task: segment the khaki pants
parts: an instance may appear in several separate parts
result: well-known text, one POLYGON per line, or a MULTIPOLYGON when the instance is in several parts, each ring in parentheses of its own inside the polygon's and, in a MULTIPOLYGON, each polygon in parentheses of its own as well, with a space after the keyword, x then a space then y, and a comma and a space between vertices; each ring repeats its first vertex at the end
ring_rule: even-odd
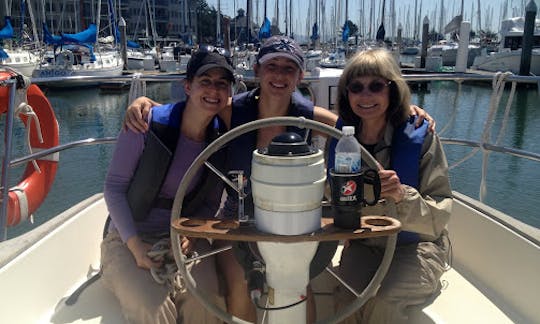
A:
MULTIPOLYGON (((127 247, 121 240, 117 232, 113 231, 108 233, 101 245, 102 278, 105 286, 112 291, 119 301, 125 318, 128 323, 150 323, 154 324, 169 323, 184 323, 188 324, 195 323, 221 323, 221 321, 212 314, 184 288, 176 294, 176 300, 172 300, 171 293, 166 285, 161 285, 156 282, 148 270, 140 268, 136 265, 135 260, 127 247)), ((205 290, 209 295, 216 296, 213 302, 225 309, 223 297, 219 296, 218 282, 216 272, 215 261, 213 257, 208 257, 191 264, 191 273, 201 289, 205 290)), ((211 249, 208 241, 204 239, 199 239, 194 250, 203 253, 211 249)))
MULTIPOLYGON (((416 244, 397 246, 393 259, 387 274, 383 280, 376 296, 368 300, 361 309, 342 323, 407 323, 406 309, 410 306, 423 304, 430 297, 440 289, 439 279, 445 271, 448 260, 448 249, 447 238, 437 243, 431 242, 421 242, 416 244)), ((364 245, 360 242, 355 242, 343 251, 339 268, 340 276, 358 292, 362 292, 372 278, 380 263, 384 252, 383 248, 364 245)), ((343 305, 348 305, 354 297, 346 288, 339 286, 336 297, 336 309, 343 305)))

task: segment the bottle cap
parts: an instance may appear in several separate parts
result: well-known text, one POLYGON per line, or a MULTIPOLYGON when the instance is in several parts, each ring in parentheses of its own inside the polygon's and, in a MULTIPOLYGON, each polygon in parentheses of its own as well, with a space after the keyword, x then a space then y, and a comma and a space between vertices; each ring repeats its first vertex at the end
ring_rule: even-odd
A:
POLYGON ((342 128, 342 132, 344 136, 350 136, 355 134, 355 130, 354 126, 343 126, 342 128))

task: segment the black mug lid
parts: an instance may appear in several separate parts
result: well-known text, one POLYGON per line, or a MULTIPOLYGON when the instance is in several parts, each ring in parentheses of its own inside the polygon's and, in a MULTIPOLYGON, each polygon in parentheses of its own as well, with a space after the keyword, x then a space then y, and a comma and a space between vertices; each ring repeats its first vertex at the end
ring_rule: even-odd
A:
POLYGON ((274 137, 268 147, 263 149, 257 150, 262 154, 273 156, 301 156, 308 155, 316 153, 316 150, 310 147, 304 139, 298 134, 294 132, 286 132, 281 134, 274 137))

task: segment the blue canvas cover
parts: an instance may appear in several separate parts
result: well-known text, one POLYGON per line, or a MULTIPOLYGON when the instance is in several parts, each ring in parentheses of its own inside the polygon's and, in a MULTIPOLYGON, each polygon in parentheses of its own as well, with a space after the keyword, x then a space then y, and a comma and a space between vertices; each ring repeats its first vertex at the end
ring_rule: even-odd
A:
MULTIPOLYGON (((137 43, 133 41, 127 40, 127 47, 130 48, 140 48, 140 45, 137 43)), ((115 36, 117 42, 120 42, 121 38, 121 35, 119 30, 117 27, 116 31, 115 36)))
POLYGON ((350 31, 348 21, 346 21, 342 29, 343 29, 342 36, 342 40, 343 42, 347 42, 349 37, 350 31))
POLYGON ((95 24, 90 24, 90 26, 85 30, 81 32, 74 34, 63 34, 62 37, 62 41, 65 43, 70 43, 68 42, 80 44, 89 43, 95 43, 96 41, 96 36, 97 28, 95 24))
POLYGON ((53 35, 48 29, 45 23, 43 23, 43 39, 46 44, 58 46, 63 44, 62 39, 62 37, 57 35, 53 35))
POLYGON ((12 26, 10 17, 6 16, 5 19, 5 23, 3 28, 1 29, 0 30, 0 39, 4 39, 11 38, 14 36, 13 28, 12 26))
POLYGON ((263 23, 259 31, 259 39, 264 39, 269 38, 272 36, 271 33, 271 23, 270 21, 266 16, 263 23))
POLYGON ((9 56, 1 47, 0 50, 0 60, 4 60, 8 58, 9 58, 9 56))
POLYGON ((311 37, 310 37, 312 41, 315 41, 319 39, 319 37, 318 24, 315 22, 312 27, 312 33, 311 37))

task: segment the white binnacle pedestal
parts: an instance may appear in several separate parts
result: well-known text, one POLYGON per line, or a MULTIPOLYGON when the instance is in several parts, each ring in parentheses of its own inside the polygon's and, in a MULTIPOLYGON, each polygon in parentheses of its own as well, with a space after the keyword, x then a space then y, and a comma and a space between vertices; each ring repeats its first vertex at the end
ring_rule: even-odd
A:
MULTIPOLYGON (((294 133, 285 133, 274 138, 266 150, 253 151, 251 181, 254 206, 255 226, 259 231, 278 235, 298 235, 310 233, 320 229, 322 209, 321 204, 326 176, 323 151, 310 148, 302 137, 294 133)), ((285 243, 281 242, 256 242, 266 265, 266 282, 268 289, 268 299, 267 308, 287 308, 276 310, 267 311, 267 324, 298 323, 306 323, 307 301, 288 307, 306 298, 310 264, 318 246, 318 242, 285 243)))
MULTIPOLYGON (((257 242, 258 248, 266 264, 266 279, 268 290, 268 300, 274 303, 267 303, 267 307, 271 308, 276 307, 280 307, 293 304, 306 297, 307 292, 306 289, 309 282, 309 269, 311 261, 317 249, 318 242, 283 243, 279 242, 257 242)), ((295 306, 281 310, 272 310, 267 312, 267 323, 272 324, 295 323, 306 323, 307 319, 307 302, 305 301, 295 306)))

